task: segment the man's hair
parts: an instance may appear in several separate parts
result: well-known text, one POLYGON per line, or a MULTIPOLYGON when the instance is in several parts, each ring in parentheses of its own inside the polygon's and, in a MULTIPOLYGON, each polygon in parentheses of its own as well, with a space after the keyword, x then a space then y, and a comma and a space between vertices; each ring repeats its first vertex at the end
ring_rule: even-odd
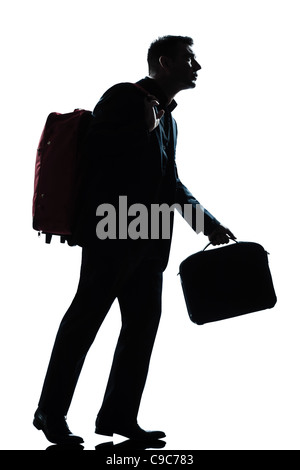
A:
POLYGON ((176 57, 178 46, 181 43, 185 44, 189 46, 193 46, 193 39, 189 37, 185 36, 173 36, 169 35, 167 36, 159 37, 158 39, 152 42, 148 50, 147 58, 149 69, 149 73, 157 72, 159 68, 159 58, 164 55, 173 59, 176 57))

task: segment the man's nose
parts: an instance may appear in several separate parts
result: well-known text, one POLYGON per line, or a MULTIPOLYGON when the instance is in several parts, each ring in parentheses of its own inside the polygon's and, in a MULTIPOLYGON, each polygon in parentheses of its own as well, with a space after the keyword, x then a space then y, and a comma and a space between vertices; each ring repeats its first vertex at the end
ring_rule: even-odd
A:
POLYGON ((196 71, 200 70, 201 68, 201 66, 195 59, 194 63, 194 67, 196 71))

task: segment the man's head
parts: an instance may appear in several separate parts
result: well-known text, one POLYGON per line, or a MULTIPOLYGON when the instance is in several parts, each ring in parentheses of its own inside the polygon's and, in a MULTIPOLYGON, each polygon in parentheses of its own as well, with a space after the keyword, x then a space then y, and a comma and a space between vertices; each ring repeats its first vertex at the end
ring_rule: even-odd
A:
POLYGON ((189 88, 194 88, 197 77, 197 71, 201 69, 201 67, 195 58, 195 56, 192 50, 193 42, 192 38, 183 36, 165 36, 159 38, 152 43, 149 48, 147 57, 150 77, 163 80, 173 84, 178 90, 178 91, 189 88))

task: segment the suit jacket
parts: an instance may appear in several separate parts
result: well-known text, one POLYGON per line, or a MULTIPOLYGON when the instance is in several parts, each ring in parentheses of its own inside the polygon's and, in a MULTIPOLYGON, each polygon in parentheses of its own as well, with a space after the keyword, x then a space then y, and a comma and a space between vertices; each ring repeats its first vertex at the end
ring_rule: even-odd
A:
MULTIPOLYGON (((207 236, 219 222, 206 210, 181 182, 178 175, 175 159, 177 136, 177 125, 171 113, 176 106, 175 100, 167 107, 165 96, 153 79, 146 78, 136 83, 141 87, 158 98, 161 107, 166 111, 158 128, 149 133, 146 127, 144 115, 145 92, 129 83, 120 83, 107 90, 96 105, 85 143, 86 160, 88 168, 84 189, 85 195, 78 226, 76 231, 77 243, 83 246, 92 245, 103 252, 103 256, 142 256, 152 260, 163 270, 167 267, 171 243, 173 227, 173 213, 170 217, 169 228, 170 236, 165 240, 160 232, 159 239, 151 240, 151 205, 165 203, 170 206, 176 203, 182 205, 191 204, 195 213, 197 205, 203 213, 204 221, 203 231, 207 236), (134 204, 141 204, 148 209, 148 238, 130 239, 119 239, 119 196, 126 196, 128 208, 134 204), (100 219, 96 214, 96 208, 102 204, 109 204, 116 209, 116 238, 101 240, 96 236, 96 226, 100 219)), ((128 225, 134 218, 127 217, 128 225)), ((195 222, 191 225, 196 230, 195 222)))

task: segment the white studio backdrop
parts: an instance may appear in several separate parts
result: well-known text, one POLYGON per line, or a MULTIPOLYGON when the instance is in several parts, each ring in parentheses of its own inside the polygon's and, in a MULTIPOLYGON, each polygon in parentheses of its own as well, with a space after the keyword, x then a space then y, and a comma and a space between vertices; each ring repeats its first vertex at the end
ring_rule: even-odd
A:
MULTIPOLYGON (((178 108, 173 112, 179 128, 177 163, 181 179, 204 205, 241 240, 260 242, 270 254, 269 260, 278 299, 275 309, 201 327, 192 324, 188 317, 177 272, 181 260, 206 246, 206 237, 197 236, 181 218, 176 216, 174 238, 169 265, 164 278, 163 315, 140 413, 140 424, 147 428, 161 428, 167 432, 167 448, 175 450, 299 449, 298 423, 300 418, 299 401, 299 316, 298 183, 300 84, 299 45, 300 40, 298 2, 291 0, 193 0, 185 4, 176 0, 141 2, 135 1, 11 0, 1 2, 0 22, 1 40, 1 271, 1 449, 46 449, 47 441, 32 426, 32 417, 36 407, 57 328, 76 291, 80 264, 80 249, 54 243, 49 246, 32 230, 31 211, 35 154, 39 137, 47 115, 52 111, 67 112, 77 107, 92 109, 101 95, 109 86, 122 81, 135 81, 147 75, 146 53, 152 40, 164 34, 186 35, 194 37, 194 50, 202 67, 195 90, 184 91, 177 96, 178 108)), ((92 448, 101 438, 94 435, 94 422, 104 391, 120 324, 119 308, 114 304, 87 358, 69 414, 70 429, 85 436, 86 448, 92 448)))

